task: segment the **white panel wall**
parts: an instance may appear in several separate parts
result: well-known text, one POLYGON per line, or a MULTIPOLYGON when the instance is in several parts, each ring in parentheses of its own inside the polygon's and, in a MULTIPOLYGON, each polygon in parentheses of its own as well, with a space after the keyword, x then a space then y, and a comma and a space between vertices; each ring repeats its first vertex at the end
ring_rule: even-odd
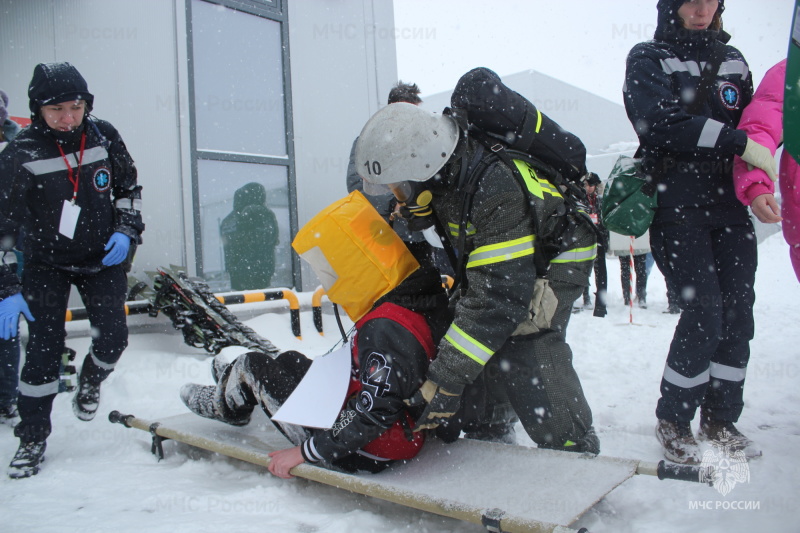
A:
MULTIPOLYGON (((354 140, 369 117, 386 103, 390 88, 396 81, 397 73, 392 0, 289 0, 289 11, 292 97, 294 115, 298 213, 301 226, 331 202, 347 194, 345 179, 350 151, 354 140)), ((303 276, 305 290, 312 290, 317 283, 313 275, 304 265, 303 276)))

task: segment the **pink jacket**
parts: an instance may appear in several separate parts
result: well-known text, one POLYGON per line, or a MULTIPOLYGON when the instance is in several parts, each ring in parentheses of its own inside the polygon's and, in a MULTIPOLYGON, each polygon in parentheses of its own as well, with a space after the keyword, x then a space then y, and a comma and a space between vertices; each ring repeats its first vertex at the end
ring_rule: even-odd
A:
MULTIPOLYGON (((744 110, 738 127, 747 133, 749 138, 769 148, 774 154, 778 146, 783 140, 783 107, 786 70, 786 60, 784 59, 769 70, 757 89, 751 102, 744 110)), ((784 151, 781 158, 779 172, 779 181, 782 200, 781 205, 782 227, 785 239, 791 248, 790 253, 795 272, 800 282, 800 166, 788 152, 784 151)), ((774 194, 775 190, 774 184, 763 170, 756 168, 748 171, 747 164, 735 156, 734 169, 734 180, 736 195, 743 204, 750 205, 757 196, 764 194, 774 194)))

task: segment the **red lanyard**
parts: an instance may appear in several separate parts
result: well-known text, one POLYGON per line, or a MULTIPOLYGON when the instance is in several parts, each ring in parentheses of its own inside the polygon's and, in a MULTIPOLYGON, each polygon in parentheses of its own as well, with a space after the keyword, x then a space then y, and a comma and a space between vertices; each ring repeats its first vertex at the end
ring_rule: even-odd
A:
POLYGON ((58 142, 56 143, 67 168, 69 181, 73 184, 73 192, 72 203, 75 204, 76 200, 79 183, 79 178, 84 152, 86 138, 86 134, 84 132, 81 137, 79 162, 75 175, 61 146, 58 142))

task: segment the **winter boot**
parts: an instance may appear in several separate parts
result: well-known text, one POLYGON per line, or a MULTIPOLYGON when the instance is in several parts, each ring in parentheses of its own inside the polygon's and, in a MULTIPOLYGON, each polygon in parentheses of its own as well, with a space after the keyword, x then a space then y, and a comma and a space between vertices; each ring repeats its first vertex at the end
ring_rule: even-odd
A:
POLYGON ((561 445, 545 444, 537 443, 538 448, 566 451, 576 453, 587 453, 595 455, 600 454, 600 446, 599 437, 591 426, 582 437, 578 439, 568 440, 561 445))
POLYGON ((675 303, 671 303, 668 305, 668 309, 663 313, 668 314, 680 314, 681 311, 679 306, 675 303))
POLYGON ((647 309, 647 303, 645 298, 643 297, 637 297, 637 299, 638 307, 642 309, 647 309))
POLYGON ((707 441, 713 445, 719 446, 732 452, 742 451, 747 459, 761 456, 762 452, 752 441, 738 430, 731 421, 719 421, 709 420, 701 417, 700 429, 698 434, 698 438, 703 441, 707 441))
POLYGON ((17 409, 17 405, 12 403, 6 406, 0 407, 0 424, 10 425, 8 426, 15 427, 19 423, 20 419, 17 409))
POLYGON ((699 447, 694 437, 689 422, 675 422, 659 419, 655 429, 656 436, 663 448, 665 458, 678 464, 697 465, 701 463, 701 457, 699 447))
POLYGON ((86 378, 82 371, 79 379, 78 390, 73 398, 73 410, 77 418, 83 421, 91 421, 95 416, 99 406, 100 394, 100 384, 92 384, 86 378))
POLYGON ((15 479, 27 478, 37 474, 40 469, 40 465, 45 459, 44 454, 46 447, 46 441, 39 442, 28 442, 30 443, 21 442, 17 451, 9 466, 7 473, 10 478, 15 479))
POLYGON ((223 357, 221 354, 214 357, 211 368, 211 372, 214 383, 219 383, 219 382, 225 371, 230 365, 231 363, 227 361, 227 357, 223 357))
POLYGON ((235 426, 243 426, 248 424, 250 420, 250 413, 238 417, 228 409, 221 405, 216 398, 217 386, 206 386, 191 383, 183 385, 180 391, 180 396, 184 404, 194 413, 202 417, 220 421, 235 426))
POLYGON ((515 423, 502 423, 498 424, 483 424, 479 427, 465 432, 464 437, 469 439, 513 445, 517 444, 515 428, 515 423))
POLYGON ((595 317, 605 317, 607 314, 607 310, 606 306, 601 304, 597 303, 594 308, 593 315, 595 317))

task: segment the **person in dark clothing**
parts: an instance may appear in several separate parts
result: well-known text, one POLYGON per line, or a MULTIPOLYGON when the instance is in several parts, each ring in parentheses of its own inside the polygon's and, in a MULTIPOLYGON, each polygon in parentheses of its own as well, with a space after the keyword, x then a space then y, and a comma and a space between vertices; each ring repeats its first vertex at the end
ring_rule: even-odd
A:
MULTIPOLYGON (((427 248, 409 243, 410 248, 419 247, 415 255, 422 266, 375 303, 371 310, 357 321, 349 350, 352 356, 352 372, 346 399, 335 425, 329 430, 309 428, 273 421, 276 426, 296 446, 271 453, 270 472, 279 477, 289 478, 291 469, 304 461, 350 472, 362 471, 379 472, 395 461, 415 457, 424 443, 425 435, 410 433, 411 425, 422 409, 408 404, 424 381, 426 369, 435 352, 435 346, 447 327, 447 301, 438 272, 431 264, 426 264, 427 248)), ((181 391, 182 400, 195 414, 235 425, 247 425, 254 409, 259 406, 270 417, 279 409, 295 389, 313 362, 300 352, 288 351, 273 357, 264 353, 252 352, 239 356, 231 364, 225 364, 218 355, 212 369, 218 384, 211 386, 186 384, 181 391)))
MULTIPOLYGON (((607 279, 606 254, 608 243, 608 232, 602 222, 601 214, 602 206, 602 196, 598 191, 601 181, 598 174, 591 172, 584 182, 587 199, 585 210, 599 230, 599 234, 597 246, 597 256, 594 262, 595 284, 597 290, 595 294, 595 303, 593 315, 597 317, 604 317, 607 313, 607 279)), ((584 307, 591 306, 588 284, 583 293, 584 307)))
POLYGON ((734 426, 742 412, 745 375, 750 353, 749 342, 753 337, 754 280, 757 260, 755 234, 746 209, 736 199, 732 179, 733 155, 739 155, 747 162, 774 174, 774 162, 768 149, 754 142, 735 127, 752 94, 752 81, 747 64, 738 49, 726 44, 730 37, 722 29, 723 0, 660 0, 657 5, 658 19, 654 40, 637 44, 628 55, 624 91, 625 110, 640 139, 645 171, 658 179, 658 208, 650 230, 651 248, 657 264, 678 295, 682 313, 671 344, 661 384, 661 397, 656 408, 656 434, 668 459, 685 464, 700 463, 699 447, 689 424, 700 407, 700 438, 729 444, 749 456, 760 454, 751 441, 734 426), (715 51, 721 52, 721 65, 698 113, 689 113, 705 65, 709 67, 715 51))
POLYGON ((635 302, 642 308, 647 308, 647 284, 649 275, 647 267, 647 257, 650 252, 649 231, 639 237, 626 236, 613 232, 609 232, 609 242, 608 251, 619 259, 620 267, 620 278, 624 305, 628 306, 635 302), (632 292, 632 281, 631 262, 633 262, 633 274, 635 274, 635 296, 632 292))
POLYGON ((32 122, 0 155, 0 213, 4 222, 1 228, 3 247, 11 247, 19 227, 25 228, 25 267, 21 283, 12 269, 4 265, 0 271, 0 336, 9 339, 16 331, 20 312, 28 319, 29 340, 20 380, 18 408, 21 420, 14 430, 21 443, 7 473, 13 478, 28 477, 38 473, 51 429, 50 414, 59 386, 59 367, 65 348, 65 316, 71 284, 76 286, 86 307, 94 336, 80 373, 77 393, 73 398, 73 411, 80 420, 92 421, 99 405, 100 385, 114 369, 128 342, 124 303, 128 292, 124 264, 144 229, 140 209, 141 199, 135 166, 117 130, 107 122, 88 116, 95 100, 82 76, 74 66, 66 62, 37 64, 28 91, 32 122))
MULTIPOLYGON (((487 387, 502 391, 527 432, 538 446, 567 451, 599 453, 599 441, 592 427, 591 412, 572 364, 572 352, 564 337, 574 301, 583 293, 596 251, 595 234, 591 224, 568 209, 561 191, 548 180, 549 174, 521 161, 509 164, 497 159, 451 115, 437 115, 408 104, 396 103, 379 110, 364 126, 356 150, 356 161, 365 181, 388 185, 406 210, 425 213, 461 257, 461 266, 455 268, 457 277, 463 274, 453 320, 428 371, 427 380, 420 391, 428 406, 416 423, 415 430, 462 422, 457 414, 479 377, 492 381, 487 387), (470 203, 463 199, 467 189, 474 191, 470 203)), ((452 102, 469 109, 472 90, 490 95, 509 91, 492 71, 480 67, 461 77, 452 102), (462 82, 472 88, 462 92, 462 82)), ((540 139, 564 147, 567 140, 583 147, 578 138, 556 126, 540 139)), ((524 101, 528 113, 540 124, 546 119, 530 102, 524 101)))
MULTIPOLYGON (((10 339, 0 338, 0 424, 6 424, 13 427, 18 423, 19 417, 17 409, 18 379, 20 359, 20 342, 17 330, 10 339)), ((0 89, 0 152, 16 137, 21 128, 17 123, 9 119, 8 107, 9 101, 7 94, 0 89)), ((14 269, 13 263, 17 263, 17 273, 21 264, 18 250, 21 243, 17 242, 16 250, 3 251, 3 263, 8 263, 14 269)))
POLYGON ((279 228, 275 214, 266 204, 266 190, 262 184, 253 182, 245 185, 235 192, 232 212, 224 218, 220 225, 226 271, 230 274, 231 290, 242 290, 268 288, 275 270, 275 249, 278 243, 279 228))

